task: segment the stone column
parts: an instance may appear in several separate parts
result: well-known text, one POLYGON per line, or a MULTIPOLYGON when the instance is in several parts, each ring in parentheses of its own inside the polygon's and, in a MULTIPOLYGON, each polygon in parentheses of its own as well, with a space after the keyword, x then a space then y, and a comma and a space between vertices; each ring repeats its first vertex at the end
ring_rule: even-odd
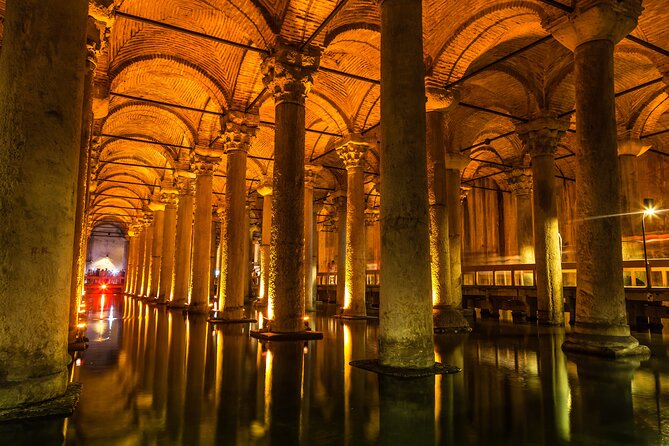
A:
POLYGON ((435 331, 441 333, 446 332, 455 333, 472 331, 467 321, 459 310, 459 304, 454 306, 452 296, 449 227, 449 214, 450 210, 447 205, 447 196, 446 171, 444 151, 445 145, 443 127, 443 116, 441 112, 427 112, 427 155, 428 193, 430 217, 430 253, 433 314, 433 322, 435 331))
MULTIPOLYGON (((637 163, 636 158, 650 149, 651 145, 644 145, 640 138, 627 137, 618 141, 617 150, 619 163, 621 202, 621 223, 622 237, 632 237, 640 234, 641 230, 640 214, 643 210, 642 201, 640 198, 638 190, 637 163)), ((623 260, 643 259, 643 251, 641 243, 623 243, 623 260)))
POLYGON ((164 233, 164 218, 165 204, 158 202, 149 204, 154 213, 154 221, 153 236, 151 252, 151 270, 147 297, 151 299, 156 298, 158 293, 161 267, 162 261, 163 237, 164 233))
POLYGON ((128 230, 127 234, 128 238, 127 260, 126 265, 126 273, 125 282, 124 293, 127 294, 131 293, 132 288, 133 276, 133 269, 136 262, 135 248, 136 248, 138 238, 133 227, 131 226, 128 230))
POLYGON ((275 157, 273 183, 273 219, 270 266, 269 303, 268 313, 271 320, 270 330, 276 332, 300 332, 304 330, 304 264, 303 257, 304 235, 304 168, 305 146, 305 98, 312 84, 311 74, 318 68, 319 56, 315 51, 311 53, 301 53, 287 46, 279 46, 263 61, 262 68, 265 84, 275 100, 275 157))
POLYGON ((461 173, 470 162, 469 156, 458 153, 449 152, 445 154, 445 161, 446 207, 448 211, 448 227, 450 266, 450 291, 448 294, 450 298, 451 306, 456 309, 462 309, 462 218, 461 173))
POLYGON ((340 191, 334 194, 333 200, 335 204, 337 215, 337 229, 338 237, 337 245, 338 249, 337 262, 337 279, 336 300, 337 308, 343 309, 345 304, 346 264, 346 242, 347 198, 344 192, 340 191))
POLYGON ((160 272, 160 276, 159 289, 157 297, 159 304, 164 304, 170 300, 173 277, 176 247, 176 226, 177 212, 178 190, 170 188, 162 188, 160 196, 161 203, 165 206, 164 214, 162 257, 160 272))
POLYGON ((209 314, 210 283, 210 260, 211 238, 212 210, 213 186, 213 171, 220 158, 216 157, 214 152, 203 148, 196 148, 192 161, 192 167, 196 173, 195 210, 193 229, 192 276, 192 284, 189 311, 196 314, 209 314))
POLYGON ((565 351, 616 357, 632 355, 648 355, 649 350, 630 335, 626 312, 622 272, 621 227, 618 217, 600 218, 604 216, 615 215, 620 213, 619 170, 617 155, 613 70, 615 44, 635 28, 642 9, 640 0, 603 0, 596 2, 577 2, 574 13, 551 22, 548 27, 558 41, 574 52, 576 96, 576 114, 578 151, 576 169, 578 235, 576 244, 577 270, 576 322, 563 347, 565 351))
POLYGON ((555 167, 554 157, 559 141, 569 126, 569 122, 558 120, 548 114, 517 127, 517 133, 530 155, 532 164, 534 225, 534 245, 537 298, 537 316, 539 323, 549 325, 564 325, 564 308, 560 245, 554 171, 555 167))
POLYGON ((266 306, 268 301, 268 296, 270 269, 270 243, 272 223, 272 189, 271 182, 265 179, 256 190, 263 198, 262 224, 261 235, 260 270, 260 294, 258 304, 260 306, 266 306))
POLYGON ((244 322, 244 299, 246 270, 249 266, 244 260, 244 254, 248 249, 249 242, 246 203, 246 172, 247 154, 257 131, 258 123, 258 116, 239 112, 228 112, 222 120, 222 137, 227 158, 225 208, 224 221, 225 233, 221 236, 226 238, 222 247, 226 252, 222 255, 226 262, 226 274, 225 287, 218 305, 219 311, 216 317, 229 322, 235 321, 244 322))
POLYGON ((364 171, 364 156, 368 148, 368 143, 351 140, 336 149, 347 170, 346 218, 345 275, 343 317, 366 317, 365 287, 366 283, 366 243, 364 222, 365 218, 364 171))
POLYGON ((381 365, 408 368, 429 368, 434 366, 433 331, 429 251, 429 217, 427 187, 425 101, 422 24, 422 2, 418 0, 381 0, 380 4, 381 14, 381 136, 383 156, 381 160, 381 282, 379 352, 381 365))
POLYGON ((220 267, 219 276, 217 308, 221 308, 218 305, 224 301, 224 296, 226 288, 226 283, 228 274, 227 270, 229 263, 227 260, 227 250, 226 246, 227 242, 226 230, 226 211, 224 207, 225 203, 222 204, 217 207, 217 217, 220 228, 220 243, 219 258, 218 262, 220 267))
POLYGON ((177 171, 177 184, 179 193, 178 202, 177 222, 175 252, 174 269, 170 300, 170 307, 182 308, 187 304, 189 297, 189 291, 191 272, 192 240, 193 224, 194 190, 194 175, 189 171, 177 171))
POLYGON ((25 0, 7 2, 0 65, 0 259, 0 410, 60 397, 65 393, 68 380, 67 330, 70 300, 75 216, 76 169, 80 145, 85 56, 86 0, 74 0, 70 2, 25 0))
POLYGON ((134 276, 133 290, 132 294, 137 297, 141 295, 144 267, 144 263, 146 243, 146 228, 143 216, 138 223, 138 229, 139 235, 138 239, 137 256, 135 267, 134 276))
POLYGON ((144 253, 142 267, 142 283, 140 293, 140 297, 144 298, 148 296, 150 280, 152 257, 152 253, 154 230, 154 213, 151 211, 146 211, 144 225, 145 223, 144 238, 145 245, 144 248, 144 253))
POLYGON ((314 312, 316 308, 315 302, 316 298, 313 287, 316 278, 313 266, 314 239, 313 234, 313 224, 314 220, 313 211, 314 204, 313 203, 314 190, 317 174, 321 167, 312 165, 306 165, 305 168, 304 229, 304 250, 305 294, 305 311, 310 312, 314 312))
POLYGON ((535 259, 533 234, 532 209, 532 177, 530 169, 516 168, 509 173, 508 180, 509 187, 516 203, 516 226, 518 246, 519 262, 525 264, 529 264, 534 263, 535 259))

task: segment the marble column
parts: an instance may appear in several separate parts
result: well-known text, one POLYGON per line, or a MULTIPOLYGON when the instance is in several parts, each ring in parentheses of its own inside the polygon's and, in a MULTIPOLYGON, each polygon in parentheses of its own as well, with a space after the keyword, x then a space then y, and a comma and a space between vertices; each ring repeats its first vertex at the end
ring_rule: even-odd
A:
POLYGON ((154 212, 154 224, 152 245, 151 252, 151 270, 147 295, 148 298, 152 299, 157 297, 159 286, 162 258, 164 227, 164 220, 165 204, 160 202, 156 202, 149 205, 154 212))
POLYGON ((144 242, 145 242, 142 266, 142 283, 140 293, 140 297, 144 298, 149 296, 148 295, 150 284, 150 279, 152 258, 152 254, 154 230, 154 213, 151 211, 145 211, 145 219, 144 242))
POLYGON ((313 285, 316 278, 313 266, 313 254, 314 250, 317 245, 314 245, 313 226, 314 217, 313 212, 314 205, 313 201, 314 197, 314 187, 316 182, 317 174, 321 167, 312 165, 305 165, 304 220, 304 250, 305 294, 305 311, 310 312, 316 311, 316 306, 315 302, 316 298, 313 285))
POLYGON ((433 323, 435 331, 441 333, 447 332, 451 333, 470 332, 471 328, 459 309, 460 305, 454 305, 452 297, 449 225, 449 215, 450 209, 447 205, 447 196, 446 169, 444 151, 445 146, 443 126, 443 113, 434 111, 427 113, 427 155, 428 193, 430 217, 430 253, 433 314, 433 323))
POLYGON ((577 209, 577 241, 576 245, 577 269, 576 322, 563 347, 564 351, 614 357, 650 354, 648 349, 631 336, 627 320, 622 271, 621 226, 618 217, 601 218, 601 216, 616 215, 620 213, 619 168, 617 154, 614 85, 614 47, 620 40, 634 29, 642 9, 640 0, 604 0, 596 2, 577 2, 574 12, 546 25, 559 42, 574 52, 574 73, 577 133, 576 137, 578 146, 576 167, 577 209))
POLYGON ((270 265, 270 243, 272 223, 272 188, 270 180, 265 179, 256 190, 263 198, 262 222, 260 256, 260 293, 258 306, 266 306, 268 301, 268 296, 270 265))
POLYGON ((195 210, 193 226, 192 278, 191 293, 189 312, 196 314, 209 314, 210 282, 211 271, 210 266, 213 184, 213 172, 215 167, 220 160, 213 151, 197 147, 192 160, 192 167, 196 175, 195 196, 195 210))
POLYGON ((136 260, 135 252, 135 248, 137 244, 137 235, 133 227, 131 226, 128 230, 127 234, 128 238, 128 246, 127 253, 126 270, 124 294, 129 294, 132 289, 133 274, 133 270, 136 260))
POLYGON ((68 379, 67 331, 70 300, 75 217, 76 171, 80 144, 85 58, 86 0, 74 0, 69 2, 25 0, 8 2, 3 21, 2 55, 0 62, 0 221, 0 396, 0 410, 61 397, 65 393, 68 379))
POLYGON ((165 206, 162 238, 163 240, 159 287, 157 297, 158 303, 163 304, 167 303, 170 299, 175 260, 176 244, 176 230, 178 190, 170 188, 162 188, 160 195, 161 202, 165 206))
POLYGON ((244 321, 244 302, 246 270, 249 266, 244 260, 244 254, 248 249, 249 242, 246 203, 247 192, 246 187, 247 154, 255 137, 259 123, 257 115, 238 112, 229 112, 222 118, 222 137, 227 158, 225 208, 224 221, 225 233, 221 235, 226 239, 221 248, 226 251, 222 256, 225 260, 227 267, 223 268, 226 274, 225 287, 221 296, 216 317, 229 322, 236 321, 240 322, 244 321))
MULTIPOLYGON (((638 178, 637 174, 638 168, 636 158, 646 152, 652 146, 644 144, 642 140, 628 136, 618 141, 617 149, 619 165, 621 200, 621 225, 622 237, 632 237, 641 235, 641 228, 640 215, 643 211, 642 201, 639 194, 638 187, 638 178)), ((623 242, 623 260, 642 259, 643 255, 642 244, 633 242, 623 242)))
POLYGON ((139 234, 138 239, 137 255, 135 267, 133 289, 132 294, 138 298, 141 294, 144 266, 144 262, 146 243, 146 226, 144 221, 144 217, 141 217, 138 223, 137 230, 139 234))
POLYGON ((532 212, 532 177, 530 169, 516 168, 509 173, 508 180, 508 184, 516 203, 516 227, 518 247, 519 263, 527 264, 531 264, 535 261, 532 212))
POLYGON ((177 222, 174 267, 174 271, 169 306, 177 308, 184 308, 189 299, 191 268, 193 224, 194 192, 194 175, 189 171, 177 171, 177 185, 179 193, 178 200, 177 222))
POLYGON ((566 131, 569 125, 568 121, 557 120, 554 116, 545 115, 517 127, 517 133, 531 157, 533 186, 534 245, 537 298, 537 317, 540 324, 553 325, 564 325, 564 306, 559 232, 555 180, 555 154, 559 141, 566 131))
POLYGON ((446 207, 448 211, 448 228, 450 267, 450 291, 448 294, 452 308, 458 309, 462 309, 462 213, 461 180, 461 172, 466 168, 470 161, 469 156, 458 153, 449 152, 445 154, 445 167, 446 207))
POLYGON ((337 153, 343 161, 347 171, 346 216, 345 276, 343 316, 348 317, 366 317, 365 287, 366 283, 366 256, 365 219, 364 162, 364 156, 368 148, 368 143, 351 140, 337 148, 337 153))
POLYGON ((427 189, 425 99, 422 21, 422 2, 418 0, 381 0, 380 4, 381 14, 381 137, 382 144, 381 170, 381 281, 379 351, 380 365, 407 368, 431 368, 434 364, 433 331, 429 249, 429 215, 427 189))
POLYGON ((335 204, 337 217, 336 216, 337 234, 337 276, 336 299, 336 304, 338 309, 343 309, 345 304, 346 264, 346 242, 347 200, 345 192, 341 191, 334 194, 333 200, 335 204))
POLYGON ((303 258, 304 238, 304 168, 305 146, 305 98, 312 84, 312 73, 317 69, 319 62, 319 53, 310 49, 308 53, 300 52, 288 46, 277 46, 262 63, 263 80, 275 101, 275 157, 273 181, 273 220, 270 263, 270 275, 268 313, 271 320, 270 330, 276 332, 300 332, 304 330, 304 262, 303 258))

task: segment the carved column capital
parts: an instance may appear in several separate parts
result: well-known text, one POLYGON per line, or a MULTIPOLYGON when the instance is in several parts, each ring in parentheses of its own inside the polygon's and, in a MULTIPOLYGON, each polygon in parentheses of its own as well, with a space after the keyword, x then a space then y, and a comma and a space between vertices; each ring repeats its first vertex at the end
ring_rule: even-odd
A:
POLYGON ((580 45, 587 42, 598 40, 609 40, 615 45, 636 27, 638 18, 642 11, 641 0, 580 0, 575 3, 575 8, 572 13, 555 18, 550 18, 542 24, 562 45, 573 51, 580 45))
POLYGON ((301 51, 281 43, 263 61, 261 68, 263 75, 263 82, 275 99, 275 103, 288 102, 304 104, 305 99, 313 84, 312 74, 318 69, 320 58, 320 50, 311 48, 306 51, 301 51))
POLYGON ((347 170, 358 168, 362 168, 364 163, 364 156, 369 146, 367 142, 359 142, 352 140, 350 140, 335 149, 342 160, 347 170))
POLYGON ((196 149, 191 158, 190 162, 190 166, 192 170, 197 176, 208 175, 212 175, 215 168, 220 161, 220 157, 214 155, 210 152, 205 153, 201 152, 196 149))
POLYGON ((645 144, 642 140, 637 137, 626 137, 626 138, 619 140, 617 146, 617 150, 618 156, 634 156, 636 157, 641 155, 650 149, 653 146, 649 144, 645 144))
POLYGON ((139 222, 140 225, 145 229, 151 225, 153 221, 154 216, 152 211, 150 210, 144 210, 141 218, 139 222))
POLYGON ((257 186, 256 190, 260 195, 264 197, 265 196, 272 195, 273 191, 273 189, 272 178, 268 176, 264 176, 259 183, 258 188, 257 186))
POLYGON ((371 226, 377 223, 380 219, 380 213, 378 209, 366 209, 365 212, 365 225, 367 226, 371 226))
POLYGON ((304 175, 305 188, 313 188, 315 185, 317 179, 318 173, 322 170, 322 166, 312 165, 305 165, 305 177, 304 175))
POLYGON ((195 174, 189 171, 177 171, 175 174, 176 178, 176 182, 177 188, 179 195, 194 195, 194 180, 195 174))
POLYGON ((509 187, 513 195, 522 195, 531 194, 532 188, 532 177, 531 170, 526 168, 514 168, 508 175, 508 181, 509 187))
POLYGON ((450 153, 445 153, 444 159, 445 167, 446 169, 462 171, 468 166, 471 160, 469 156, 464 154, 456 153, 452 153, 448 152, 450 153))
POLYGON ((241 151, 248 152, 257 132, 259 124, 259 115, 235 111, 229 111, 221 118, 221 136, 224 146, 225 153, 229 153, 233 151, 241 151))
POLYGON ((564 135, 569 126, 569 122, 565 120, 561 120, 547 115, 532 120, 526 123, 521 124, 516 127, 518 136, 526 147, 531 157, 554 155, 557 149, 559 141, 564 135))
POLYGON ((162 188, 160 192, 160 202, 166 206, 176 206, 178 201, 178 197, 179 191, 175 188, 162 188))

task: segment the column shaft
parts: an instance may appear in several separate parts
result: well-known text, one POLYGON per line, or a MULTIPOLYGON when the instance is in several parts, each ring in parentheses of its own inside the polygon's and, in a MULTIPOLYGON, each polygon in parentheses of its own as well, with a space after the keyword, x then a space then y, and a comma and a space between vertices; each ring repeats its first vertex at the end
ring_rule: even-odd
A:
POLYGON ((142 226, 139 230, 141 231, 138 240, 137 254, 137 258, 135 266, 133 290, 133 293, 136 297, 141 295, 143 275, 145 258, 146 244, 146 228, 142 226))
POLYGON ((260 301, 261 305, 267 305, 269 283, 270 267, 270 244, 272 221, 272 194, 265 194, 263 198, 262 225, 260 261, 260 301))
POLYGON ((157 297, 159 286, 162 263, 163 237, 164 235, 164 209, 154 211, 154 225, 152 245, 152 255, 151 272, 148 292, 146 297, 153 298, 157 297))
POLYGON ((191 272, 191 257, 193 225, 193 213, 194 201, 192 185, 188 179, 181 186, 179 192, 179 198, 177 216, 177 226, 173 281, 172 285, 170 306, 179 308, 185 306, 189 298, 189 291, 191 272))
POLYGON ((429 219, 427 189, 424 69, 423 61, 422 6, 421 0, 383 0, 381 4, 381 122, 382 144, 381 173, 381 237, 382 243, 379 351, 381 365, 400 367, 427 368, 434 364, 432 307, 430 283, 429 242, 429 219))
POLYGON ((142 286, 140 294, 143 297, 149 297, 149 293, 151 277, 152 253, 155 223, 155 220, 150 223, 145 230, 145 243, 142 279, 142 286))
POLYGON ((193 243, 192 286, 189 312, 204 314, 209 312, 210 276, 210 262, 213 184, 213 172, 209 171, 197 172, 196 184, 195 211, 193 227, 194 234, 193 243))
POLYGON ((86 1, 28 0, 8 2, 5 13, 0 72, 0 240, 0 397, 0 409, 39 402, 64 395, 68 380, 67 330, 71 288, 75 214, 76 178, 80 144, 85 53, 86 1))
POLYGON ((160 281, 158 295, 158 299, 159 303, 165 303, 170 300, 171 291, 174 268, 176 247, 176 230, 177 208, 176 203, 167 203, 164 213, 163 244, 162 258, 160 274, 160 281))
POLYGON ((448 210, 448 232, 450 263, 450 290, 449 295, 451 305, 455 308, 461 308, 462 304, 462 259, 461 211, 460 192, 461 181, 459 169, 447 169, 445 175, 445 181, 447 190, 446 197, 446 206, 448 210))
POLYGON ((516 202, 518 249, 521 263, 533 264, 535 259, 533 233, 532 210, 532 204, 530 191, 524 191, 515 194, 516 202))
POLYGON ((313 234, 313 184, 307 184, 305 187, 304 210, 304 230, 305 242, 304 246, 305 296, 305 311, 313 312, 316 308, 315 303, 315 295, 313 291, 314 272, 312 264, 313 260, 314 241, 313 234))
POLYGON ((337 308, 343 308, 345 304, 346 267, 346 233, 347 227, 346 222, 347 218, 346 197, 342 196, 337 199, 336 210, 337 208, 337 230, 338 234, 337 243, 337 279, 336 300, 337 308))
POLYGON ((365 215, 364 178, 363 166, 361 165, 347 167, 347 195, 346 218, 346 260, 344 306, 344 316, 366 317, 365 285, 366 277, 366 262, 365 215))

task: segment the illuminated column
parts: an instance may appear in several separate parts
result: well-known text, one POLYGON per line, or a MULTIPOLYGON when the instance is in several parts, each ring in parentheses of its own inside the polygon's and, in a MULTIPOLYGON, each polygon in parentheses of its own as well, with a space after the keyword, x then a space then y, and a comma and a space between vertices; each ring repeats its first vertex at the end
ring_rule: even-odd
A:
POLYGON ((318 53, 302 53, 286 46, 279 46, 263 61, 262 68, 265 84, 275 100, 275 157, 273 181, 273 220, 270 264, 269 305, 268 311, 271 318, 271 332, 300 332, 304 330, 304 263, 303 259, 304 237, 304 168, 305 146, 305 98, 312 84, 311 74, 318 68, 319 58, 318 53))
POLYGON ((134 270, 136 264, 138 239, 138 234, 133 224, 128 230, 128 256, 126 266, 126 272, 124 294, 131 294, 133 289, 134 277, 135 277, 134 270))
POLYGON ((269 278, 270 272, 270 243, 272 223, 272 190, 271 181, 265 179, 256 190, 263 198, 262 223, 261 237, 260 266, 260 293, 258 306, 266 306, 268 299, 269 278))
POLYGON ((226 246, 227 242, 226 231, 227 233, 226 224, 226 215, 225 204, 224 202, 217 207, 217 217, 220 228, 220 246, 218 263, 220 268, 219 271, 218 295, 217 308, 219 308, 220 303, 224 301, 224 297, 226 288, 226 283, 228 274, 227 269, 229 264, 227 260, 227 250, 226 246))
POLYGON ((382 145, 381 170, 381 283, 379 349, 380 364, 384 366, 415 368, 431 368, 434 364, 433 331, 429 249, 429 216, 427 188, 425 102, 422 22, 422 2, 418 0, 381 0, 380 4, 381 14, 381 139, 382 145))
POLYGON ((314 242, 313 225, 314 220, 313 211, 313 201, 314 189, 317 173, 321 168, 320 166, 306 165, 305 168, 304 228, 304 261, 305 283, 305 311, 312 312, 316 310, 314 289, 313 284, 316 279, 313 263, 314 242))
POLYGON ((345 303, 346 265, 346 240, 347 200, 346 195, 342 190, 334 194, 333 200, 335 204, 337 215, 336 221, 338 237, 337 240, 338 253, 337 258, 337 279, 336 300, 337 308, 344 308, 345 303))
POLYGON ((461 181, 461 172, 466 168, 470 161, 469 156, 458 153, 449 152, 445 154, 445 161, 446 207, 448 211, 448 229, 450 264, 450 292, 447 294, 450 298, 452 307, 458 309, 462 308, 462 263, 461 259, 462 251, 462 228, 461 224, 462 216, 461 181))
POLYGON ((246 204, 246 175, 247 153, 255 137, 258 125, 258 116, 239 112, 228 112, 222 120, 222 137, 227 158, 227 169, 224 222, 225 231, 222 235, 225 241, 222 246, 224 259, 227 265, 224 269, 226 274, 225 287, 217 308, 223 309, 217 313, 217 318, 229 321, 244 321, 244 298, 246 270, 248 266, 244 259, 244 253, 248 250, 249 238, 246 204))
POLYGON ((368 144, 364 142, 349 141, 336 149, 347 170, 346 221, 346 243, 345 250, 346 256, 343 316, 350 317, 366 317, 365 287, 366 275, 366 263, 365 256, 366 246, 364 221, 365 217, 364 174, 364 156, 368 148, 368 144))
POLYGON ((170 298, 174 268, 176 247, 176 226, 177 212, 178 190, 169 188, 161 188, 160 199, 165 206, 164 215, 164 220, 162 237, 163 241, 162 252, 162 259, 161 263, 159 289, 157 297, 160 304, 166 303, 170 298))
POLYGON ((139 234, 138 240, 137 255, 134 274, 133 292, 132 293, 134 296, 139 297, 141 293, 144 267, 144 262, 146 243, 146 228, 144 218, 143 216, 137 223, 137 230, 139 234))
POLYGON ((520 263, 529 264, 534 263, 535 259, 533 234, 532 211, 532 177, 530 169, 522 169, 513 169, 508 178, 509 187, 516 202, 516 228, 518 244, 518 251, 520 258, 520 263))
POLYGON ((146 295, 147 297, 152 299, 156 297, 158 292, 162 260, 162 256, 164 229, 164 218, 165 204, 161 202, 157 202, 149 204, 154 213, 154 222, 152 246, 151 253, 151 270, 148 291, 146 295))
POLYGON ((140 293, 140 297, 148 297, 150 278, 152 257, 152 253, 154 230, 154 213, 151 211, 145 211, 145 234, 144 241, 145 243, 142 267, 142 283, 140 293))
POLYGON ((70 358, 67 354, 68 328, 75 219, 76 169, 79 151, 85 66, 85 38, 87 1, 75 0, 69 2, 25 0, 7 2, 3 23, 2 57, 0 61, 0 195, 2 202, 0 216, 0 382, 0 410, 61 397, 66 391, 70 358))
MULTIPOLYGON (((451 210, 446 202, 449 191, 447 187, 447 173, 444 152, 445 145, 443 127, 443 115, 440 111, 427 112, 427 161, 428 183, 428 196, 430 208, 430 250, 432 283, 433 321, 435 331, 456 333, 472 331, 467 321, 459 310, 461 305, 461 299, 456 301, 452 297, 453 289, 451 277, 451 261, 449 227, 449 214, 451 210)), ((459 170, 457 170, 458 189, 459 193, 459 170)), ((455 211, 457 214, 460 202, 457 202, 455 211)), ((460 251, 459 245, 456 250, 458 255, 460 251)))
POLYGON ((531 157, 533 185, 534 235, 534 247, 537 295, 537 316, 539 323, 551 325, 564 325, 564 309, 560 246, 554 171, 555 167, 554 156, 559 142, 570 124, 566 121, 560 121, 551 116, 544 116, 517 127, 517 133, 531 157))
MULTIPOLYGON (((646 152, 652 146, 646 145, 638 138, 628 137, 618 141, 617 150, 619 165, 621 200, 621 223, 622 237, 629 237, 641 234, 640 214, 631 214, 634 212, 642 213, 643 209, 638 190, 638 181, 637 172, 638 168, 636 158, 646 152)), ((623 260, 639 259, 643 258, 643 252, 641 248, 641 244, 633 243, 623 243, 623 260)))
POLYGON ((195 197, 195 211, 193 229, 192 276, 191 298, 188 311, 197 314, 209 314, 210 282, 210 260, 213 188, 213 171, 220 158, 214 156, 214 152, 203 148, 197 148, 192 160, 192 167, 196 174, 195 197))
POLYGON ((622 272, 621 228, 619 219, 616 215, 620 212, 619 170, 617 155, 614 85, 614 45, 635 28, 642 9, 640 0, 602 0, 595 2, 577 2, 575 12, 553 21, 547 26, 558 41, 574 52, 574 64, 575 102, 578 144, 576 170, 577 243, 576 247, 577 269, 576 322, 562 349, 566 351, 615 357, 650 354, 648 348, 640 345, 630 334, 626 311, 622 272))
POLYGON ((183 308, 188 302, 190 288, 192 245, 193 221, 194 193, 194 175, 190 172, 181 170, 176 172, 177 178, 177 184, 179 193, 178 200, 176 242, 173 279, 169 306, 177 308, 183 308))

